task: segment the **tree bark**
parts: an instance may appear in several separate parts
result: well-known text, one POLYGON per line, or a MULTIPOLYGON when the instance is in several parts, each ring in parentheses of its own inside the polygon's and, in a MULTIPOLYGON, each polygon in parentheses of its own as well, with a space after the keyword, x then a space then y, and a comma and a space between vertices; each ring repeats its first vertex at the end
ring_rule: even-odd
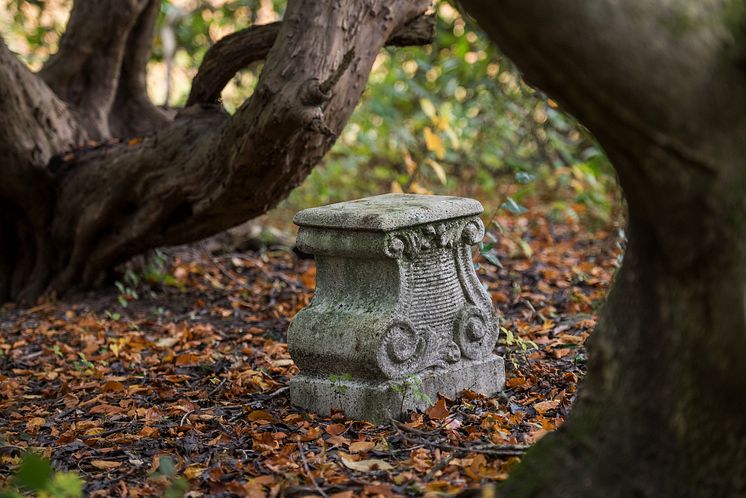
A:
MULTIPOLYGON (((253 26, 226 36, 214 44, 206 53, 192 84, 186 107, 196 104, 217 104, 222 90, 237 72, 266 57, 277 37, 282 22, 275 22, 270 24, 253 26)), ((411 21, 401 26, 391 35, 386 44, 390 46, 424 45, 430 43, 434 36, 435 16, 417 16, 411 21)))
POLYGON ((65 32, 61 38, 58 52, 50 58, 39 73, 41 77, 58 96, 76 109, 79 119, 91 137, 97 139, 108 137, 110 133, 108 123, 109 112, 114 101, 129 33, 143 10, 147 7, 149 0, 75 0, 65 32))
POLYGON ((62 151, 70 144, 85 139, 85 134, 74 116, 46 85, 25 67, 0 39, 0 174, 3 178, 0 182, 0 302, 13 298, 25 298, 38 295, 44 288, 50 268, 49 256, 52 252, 48 230, 52 216, 50 200, 54 198, 54 184, 46 165, 55 153, 62 151))
POLYGON ((140 14, 127 39, 114 101, 109 116, 109 127, 112 135, 118 137, 128 137, 141 136, 151 133, 168 125, 171 121, 164 112, 154 105, 148 96, 147 89, 146 71, 151 49, 156 24, 161 4, 161 0, 148 0, 147 4, 140 14))
MULTIPOLYGON (((375 57, 388 39, 411 40, 418 23, 408 24, 428 9, 428 0, 352 0, 342 3, 331 0, 291 0, 277 30, 255 93, 230 117, 217 105, 193 105, 181 111, 172 123, 164 120, 150 108, 144 89, 144 71, 157 1, 149 0, 104 1, 76 0, 60 50, 42 71, 33 83, 50 103, 61 106, 60 117, 73 116, 68 134, 55 135, 37 163, 38 173, 43 179, 33 188, 48 188, 46 193, 27 194, 28 169, 25 149, 4 154, 14 167, 3 169, 3 180, 11 179, 0 192, 0 203, 7 207, 0 221, 0 236, 4 248, 0 254, 0 299, 36 299, 42 292, 62 293, 77 285, 91 286, 101 281, 114 266, 147 249, 197 240, 221 231, 265 212, 298 185, 331 147, 360 98, 375 57), (18 213, 34 212, 27 204, 37 203, 45 218, 23 231, 18 213), (99 142, 62 155, 68 145, 92 138, 99 142), (121 136, 141 136, 135 140, 108 141, 112 130, 121 136), (35 251, 8 249, 20 240, 35 251), (105 27, 93 19, 109 19, 105 27), (28 267, 37 269, 29 280, 28 267)), ((25 95, 0 67, 0 88, 9 87, 25 102, 8 118, 22 123, 34 121, 33 98, 25 95)), ((27 70, 24 78, 34 78, 27 70)))
POLYGON ((565 426, 540 441, 506 483, 497 490, 504 496, 742 496, 746 493, 746 419, 742 413, 746 381, 746 149, 746 72, 743 65, 744 34, 731 26, 746 26, 744 17, 734 18, 733 2, 676 0, 671 2, 550 0, 531 2, 507 0, 496 7, 485 0, 463 0, 463 4, 533 82, 579 118, 600 141, 616 169, 629 206, 628 249, 591 342, 589 372, 565 426))

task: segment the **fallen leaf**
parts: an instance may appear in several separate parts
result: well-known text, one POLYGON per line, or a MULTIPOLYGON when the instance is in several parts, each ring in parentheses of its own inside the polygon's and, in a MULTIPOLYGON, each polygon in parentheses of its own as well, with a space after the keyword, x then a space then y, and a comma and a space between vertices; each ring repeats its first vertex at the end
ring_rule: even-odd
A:
POLYGON ((34 430, 34 431, 45 424, 45 419, 41 417, 34 417, 27 422, 26 427, 28 431, 34 430))
POLYGON ((346 431, 346 427, 342 424, 330 424, 330 425, 326 427, 326 432, 331 435, 334 436, 338 436, 342 434, 346 431))
POLYGON ((352 470, 363 472, 379 471, 392 470, 393 468, 390 464, 383 460, 377 459, 372 459, 356 461, 343 452, 339 452, 340 459, 341 459, 344 466, 352 470))
POLYGON ((300 441, 307 442, 315 440, 322 436, 322 430, 317 427, 312 427, 304 434, 299 437, 300 441))
POLYGON ((268 412, 264 410, 255 410, 250 412, 247 418, 250 421, 257 421, 262 420, 272 422, 275 420, 274 416, 268 412))
POLYGON ((198 464, 193 464, 184 469, 184 475, 187 479, 191 480, 196 478, 200 476, 206 469, 206 467, 198 464))
POLYGON ((446 405, 445 399, 439 398, 437 402, 427 411, 428 416, 432 419, 439 420, 445 419, 448 415, 448 409, 446 405))
POLYGON ((156 437, 159 435, 159 429, 154 427, 146 426, 145 426, 139 431, 139 435, 145 437, 149 438, 156 437))
POLYGON ((372 441, 357 441, 349 444, 349 450, 353 453, 360 453, 369 451, 375 447, 376 443, 372 441))
POLYGON ((92 460, 90 464, 97 468, 104 470, 108 470, 116 468, 122 465, 122 462, 115 461, 97 460, 92 460))
POLYGON ((113 392, 117 392, 125 390, 125 385, 118 381, 111 380, 106 382, 102 388, 102 392, 107 393, 113 392))
POLYGON ((173 347, 175 344, 179 342, 180 338, 178 337, 165 337, 160 339, 156 342, 156 346, 160 348, 164 348, 164 349, 173 347))
POLYGON ((180 366, 189 365, 195 365, 199 363, 200 357, 193 353, 186 353, 179 355, 176 359, 175 364, 180 366))
POLYGON ((542 401, 534 404, 533 407, 538 413, 543 414, 549 411, 554 410, 560 406, 561 400, 545 400, 547 401, 542 401))

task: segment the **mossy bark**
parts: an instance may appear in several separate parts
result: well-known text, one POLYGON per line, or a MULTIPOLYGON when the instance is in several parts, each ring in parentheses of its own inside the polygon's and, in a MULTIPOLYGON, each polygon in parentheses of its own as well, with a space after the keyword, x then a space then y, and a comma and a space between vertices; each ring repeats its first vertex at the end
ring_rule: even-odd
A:
POLYGON ((498 9, 485 0, 464 0, 467 9, 535 84, 577 116, 597 137, 616 169, 629 206, 628 248, 591 342, 589 372, 566 425, 538 443, 499 491, 504 496, 746 496, 746 418, 743 414, 746 385, 746 136, 746 76, 740 56, 744 48, 724 23, 726 2, 680 0, 672 2, 551 0, 532 2, 505 0, 498 9), (665 28, 677 13, 692 21, 683 31, 665 28))

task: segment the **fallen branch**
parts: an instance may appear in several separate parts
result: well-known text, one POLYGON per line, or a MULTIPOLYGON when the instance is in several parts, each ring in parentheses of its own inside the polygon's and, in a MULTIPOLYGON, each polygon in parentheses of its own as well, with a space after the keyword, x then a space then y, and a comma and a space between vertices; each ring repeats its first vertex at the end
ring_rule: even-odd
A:
POLYGON ((402 438, 406 440, 410 443, 421 444, 446 451, 456 452, 457 454, 476 453, 502 458, 518 456, 522 456, 530 446, 525 445, 499 445, 487 444, 468 446, 455 446, 445 442, 443 438, 433 441, 429 438, 435 433, 423 431, 409 427, 394 419, 390 419, 392 424, 402 438), (408 436, 405 432, 417 435, 418 438, 408 436))
POLYGON ((302 461, 303 466, 306 473, 308 477, 311 481, 314 487, 319 493, 323 498, 329 498, 329 495, 320 487, 310 471, 310 469, 304 452, 303 445, 299 440, 297 444, 302 461))

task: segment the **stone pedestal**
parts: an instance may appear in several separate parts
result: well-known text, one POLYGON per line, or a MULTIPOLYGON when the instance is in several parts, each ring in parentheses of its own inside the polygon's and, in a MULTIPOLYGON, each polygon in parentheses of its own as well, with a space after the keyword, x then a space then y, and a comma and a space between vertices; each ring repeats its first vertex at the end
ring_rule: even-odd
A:
POLYGON ((466 388, 489 395, 501 390, 504 384, 504 363, 493 351, 498 335, 497 318, 488 293, 484 290, 472 266, 471 247, 483 238, 485 228, 478 216, 484 209, 477 200, 454 197, 389 194, 300 211, 293 220, 300 227, 296 244, 301 250, 315 255, 317 263, 316 293, 310 305, 298 313, 288 331, 289 352, 301 371, 289 384, 292 404, 326 415, 333 409, 343 410, 349 417, 381 422, 415 408, 426 409, 439 393, 452 398, 466 388))

